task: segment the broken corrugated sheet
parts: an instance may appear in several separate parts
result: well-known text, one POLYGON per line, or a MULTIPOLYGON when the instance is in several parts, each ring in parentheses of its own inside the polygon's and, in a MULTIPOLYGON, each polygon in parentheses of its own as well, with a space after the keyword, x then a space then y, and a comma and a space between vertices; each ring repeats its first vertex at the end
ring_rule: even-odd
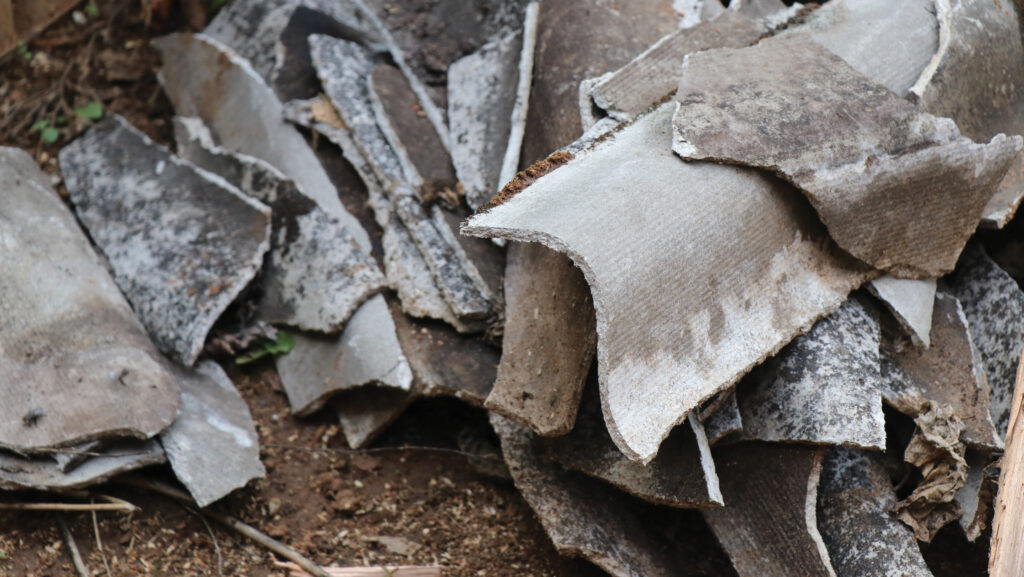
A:
MULTIPOLYGON (((963 134, 977 141, 987 140, 1000 133, 1024 134, 1024 92, 1013 88, 1024 85, 1024 54, 1019 23, 1019 4, 997 0, 946 0, 934 3, 939 25, 939 47, 931 62, 911 90, 930 114, 952 118, 963 134)), ((985 206, 983 224, 998 229, 1010 221, 1024 195, 1024 181, 1020 177, 1024 164, 1024 158, 1018 158, 995 194, 985 206)))
POLYGON ((205 169, 220 175, 249 195, 269 205, 273 209, 271 248, 263 271, 262 292, 257 305, 259 319, 265 322, 285 324, 307 330, 330 333, 339 331, 354 311, 368 298, 380 292, 386 285, 384 276, 371 256, 362 250, 341 222, 328 215, 299 189, 296 184, 264 161, 217 147, 199 118, 175 118, 175 131, 179 155, 205 169))
POLYGON ((608 434, 602 415, 596 378, 588 384, 573 431, 564 436, 551 439, 538 439, 537 444, 544 458, 609 483, 624 492, 656 504, 678 507, 715 507, 723 504, 717 476, 705 433, 698 417, 691 413, 686 422, 675 429, 664 442, 658 457, 646 466, 627 459, 615 446, 608 434))
POLYGON ((589 290, 581 272, 568 258, 537 243, 513 243, 508 250, 504 289, 505 311, 501 358, 493 388, 485 403, 487 408, 528 427, 541 436, 561 436, 572 430, 583 389, 592 364, 597 340, 594 313, 589 290), (555 291, 550 287, 563 287, 555 291))
POLYGON ((375 297, 362 306, 369 314, 356 314, 349 320, 340 336, 295 335, 296 346, 290 353, 276 358, 276 365, 293 413, 299 417, 317 411, 331 395, 337 392, 372 383, 404 390, 411 389, 413 377, 408 361, 403 353, 397 360, 389 348, 377 346, 381 343, 397 337, 393 327, 374 324, 374 319, 382 318, 389 313, 383 297, 375 297), (382 311, 373 309, 383 307, 382 311))
POLYGON ((979 223, 983 208, 1023 146, 1020 136, 997 135, 987 144, 977 144, 960 135, 952 121, 931 116, 858 72, 803 34, 769 39, 751 48, 713 50, 687 56, 678 94, 673 148, 682 158, 737 163, 774 170, 802 189, 839 246, 866 262, 900 276, 933 277, 951 271, 962 248, 979 223))
POLYGON ((711 21, 703 22, 692 27, 678 30, 661 39, 625 66, 603 77, 588 91, 595 104, 613 118, 622 121, 630 120, 669 96, 677 89, 683 58, 690 53, 713 48, 746 46, 755 43, 765 31, 764 27, 748 16, 732 11, 727 11, 711 21))
POLYGON ((1020 321, 1024 316, 1024 294, 1015 281, 988 256, 980 244, 971 243, 964 251, 956 271, 947 278, 949 289, 962 305, 971 333, 972 341, 980 353, 991 394, 991 415, 1000 439, 1005 438, 1007 429, 1017 366, 1024 343, 1024 328, 1020 321))
POLYGON ((4 189, 0 212, 0 335, 0 447, 23 450, 76 444, 94 438, 115 436, 152 437, 175 420, 179 403, 179 389, 173 376, 163 368, 162 359, 72 215, 28 154, 13 148, 0 148, 0 188, 4 189))
POLYGON ((915 343, 927 349, 930 345, 930 336, 936 289, 936 279, 917 280, 913 279, 901 279, 888 275, 870 281, 868 288, 875 296, 879 298, 898 321, 915 343))
POLYGON ((961 516, 962 512, 955 499, 957 491, 965 484, 967 477, 967 464, 965 460, 965 445, 959 441, 963 428, 963 423, 948 405, 925 402, 920 413, 915 417, 916 429, 904 453, 904 461, 920 469, 923 477, 911 494, 893 507, 895 516, 912 528, 918 540, 930 542, 938 530, 961 516))
POLYGON ((884 449, 886 437, 881 395, 883 382, 879 366, 879 326, 876 312, 870 310, 856 297, 852 297, 830 316, 818 321, 808 333, 797 337, 779 353, 756 368, 737 386, 738 405, 742 418, 744 438, 768 441, 793 441, 884 449))
POLYGON ((871 455, 865 452, 842 447, 832 447, 826 450, 819 488, 818 505, 818 526, 838 577, 932 577, 911 530, 891 516, 890 511, 898 499, 883 466, 871 455))
POLYGON ((540 1, 531 1, 526 6, 523 23, 523 39, 519 61, 516 94, 510 121, 510 130, 498 180, 499 185, 511 180, 517 172, 521 161, 523 144, 528 117, 533 84, 534 64, 539 27, 540 1))
POLYGON ((826 548, 818 531, 816 516, 817 492, 824 448, 756 442, 745 442, 714 449, 714 456, 726 507, 701 511, 719 542, 731 559, 739 577, 789 577, 796 575, 811 577, 835 577, 826 548))
POLYGON ((811 12, 804 23, 781 32, 780 36, 807 33, 819 44, 838 56, 856 70, 901 96, 905 96, 927 66, 938 48, 938 24, 935 17, 935 0, 904 0, 897 2, 889 0, 831 0, 811 12))
POLYGON ((672 103, 668 103, 556 168, 513 196, 515 189, 506 189, 505 202, 471 218, 463 231, 467 234, 543 243, 572 257, 589 282, 597 314, 599 370, 606 422, 617 445, 633 460, 650 461, 669 431, 704 400, 727 387, 818 319, 838 308, 851 290, 874 274, 833 247, 798 192, 753 170, 712 164, 682 162, 670 152, 672 103), (621 223, 644 223, 619 234, 608 234, 607 214, 621 223), (721 266, 741 258, 749 265, 741 268, 721 266), (749 214, 760 218, 756 231, 749 227, 749 214), (687 262, 685 274, 676 266, 687 262))
POLYGON ((194 364, 214 323, 257 274, 270 244, 270 209, 240 192, 229 183, 169 153, 119 117, 110 117, 60 151, 61 169, 77 215, 112 266, 115 279, 159 349, 187 367, 194 364))
MULTIPOLYGON (((347 0, 359 10, 360 16, 366 20, 368 30, 372 31, 381 41, 394 63, 402 72, 416 96, 423 113, 433 125, 445 150, 449 150, 448 133, 443 111, 439 108, 431 98, 426 88, 406 61, 404 51, 400 48, 390 32, 373 10, 362 0, 347 0)), ((313 42, 311 38, 311 47, 313 42)))
POLYGON ((940 292, 936 295, 932 329, 932 346, 927 349, 916 346, 897 329, 891 321, 883 321, 883 338, 881 352, 884 381, 884 397, 887 403, 908 416, 916 417, 927 400, 951 406, 958 417, 964 421, 963 441, 972 446, 990 450, 1002 449, 1002 438, 997 435, 990 413, 990 392, 984 372, 981 356, 971 340, 971 336, 963 310, 956 298, 940 292))
POLYGON ((448 113, 452 162, 459 180, 465 189, 466 203, 475 210, 486 204, 500 188, 499 178, 511 128, 512 113, 515 102, 515 88, 519 75, 519 58, 522 42, 521 33, 509 33, 486 44, 479 50, 451 64, 447 74, 448 113))
POLYGON ((370 250, 369 236, 360 224, 341 204, 337 192, 315 154, 295 127, 285 121, 283 105, 249 63, 218 42, 204 35, 174 34, 154 40, 152 45, 162 54, 163 64, 160 73, 165 90, 179 116, 199 117, 209 129, 216 143, 223 148, 264 160, 290 178, 327 213, 341 221, 366 252, 370 250))
POLYGON ((371 55, 363 48, 347 41, 314 35, 310 40, 313 61, 329 98, 349 130, 360 155, 369 163, 384 196, 375 202, 371 194, 379 225, 387 228, 392 226, 390 215, 396 215, 407 230, 440 293, 458 320, 467 322, 486 318, 491 312, 492 298, 475 267, 467 258, 448 227, 438 216, 436 207, 429 209, 423 205, 409 184, 414 184, 404 172, 401 162, 378 125, 371 101, 370 90, 365 77, 374 69, 371 55))
POLYGON ((520 166, 529 165, 577 139, 583 131, 579 116, 568 112, 577 109, 578 87, 582 80, 599 76, 623 66, 660 38, 677 29, 678 22, 673 17, 672 0, 633 0, 627 9, 612 9, 601 0, 545 0, 540 7, 538 36, 531 93, 520 166))
POLYGON ((281 56, 279 40, 293 13, 300 7, 319 12, 363 37, 370 42, 381 42, 372 26, 354 5, 346 0, 234 0, 220 10, 204 31, 206 35, 229 47, 251 63, 254 70, 269 82, 281 56))
POLYGON ((480 330, 479 322, 463 322, 455 316, 451 308, 442 297, 421 254, 403 223, 391 211, 382 186, 373 169, 356 146, 351 135, 345 128, 332 105, 323 98, 319 97, 306 101, 292 101, 285 105, 285 117, 292 122, 311 129, 326 137, 341 149, 367 187, 370 205, 373 209, 378 224, 384 228, 383 236, 384 268, 390 285, 397 292, 405 313, 418 318, 433 318, 447 322, 461 332, 475 332, 480 330))
POLYGON ((187 488, 199 507, 204 507, 220 499, 236 489, 243 487, 251 480, 264 477, 265 471, 260 459, 259 439, 248 407, 223 369, 213 361, 203 361, 193 369, 178 370, 178 375, 182 393, 181 412, 173 424, 160 434, 160 440, 176 477, 187 488))
POLYGON ((416 398, 415 393, 403 390, 369 385, 342 392, 331 399, 330 404, 338 416, 340 427, 350 448, 359 449, 365 446, 401 415, 409 404, 416 398))
MULTIPOLYGON (((160 464, 166 461, 163 449, 155 439, 146 440, 128 439, 113 441, 97 455, 92 456, 66 473, 61 471, 58 462, 48 457, 42 456, 32 459, 5 452, 0 452, 0 489, 9 490, 29 489, 43 491, 62 491, 81 488, 101 483, 119 474, 152 465, 160 464)), ((123 402, 118 408, 125 410, 123 402)))
POLYGON ((376 65, 368 80, 370 98, 377 121, 391 147, 399 157, 404 171, 409 181, 418 184, 422 198, 435 198, 446 188, 450 190, 455 187, 456 179, 450 157, 431 123, 424 117, 418 114, 419 106, 415 95, 402 74, 397 68, 386 64, 376 65))
POLYGON ((738 405, 735 389, 721 392, 705 404, 701 409, 701 417, 709 444, 713 445, 729 435, 742 431, 743 427, 742 417, 738 405))
MULTIPOLYGON (((179 116, 200 117, 220 147, 263 159, 291 179, 330 216, 342 223, 365 253, 372 251, 369 235, 357 219, 341 205, 337 191, 316 155, 299 132, 284 119, 284 107, 249 63, 215 40, 201 35, 176 34, 157 39, 153 43, 164 59, 161 75, 165 89, 179 116)), ((358 341, 363 348, 372 346, 376 352, 374 358, 388 359, 382 364, 393 367, 407 363, 395 334, 394 323, 383 297, 379 295, 368 299, 350 318, 348 325, 356 324, 367 332, 356 339, 351 331, 349 339, 336 338, 334 349, 358 341)), ((293 354, 310 343, 300 339, 293 354)), ((318 356, 312 350, 309 356, 318 356)))
POLYGON ((644 507, 599 481, 574 473, 566 473, 557 465, 545 463, 539 455, 535 437, 527 430, 497 415, 492 415, 491 421, 501 441, 503 455, 517 489, 539 518, 546 532, 561 555, 584 558, 615 577, 659 577, 700 575, 699 561, 707 558, 707 552, 685 538, 670 539, 663 531, 671 527, 656 522, 652 523, 652 509, 644 507))

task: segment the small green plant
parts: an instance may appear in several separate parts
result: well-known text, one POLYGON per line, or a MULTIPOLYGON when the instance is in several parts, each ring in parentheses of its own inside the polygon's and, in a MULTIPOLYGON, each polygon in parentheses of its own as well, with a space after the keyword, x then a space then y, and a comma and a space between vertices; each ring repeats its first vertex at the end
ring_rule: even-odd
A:
POLYGON ((212 13, 218 11, 225 5, 226 5, 228 0, 209 0, 208 4, 209 10, 212 13))
POLYGON ((103 108, 100 102, 94 100, 83 106, 75 107, 74 110, 74 114, 80 118, 93 121, 102 118, 103 114, 103 108))
POLYGON ((99 15, 99 9, 98 5, 94 2, 89 2, 84 8, 84 12, 88 17, 93 18, 97 18, 99 15))
POLYGON ((0 560, 5 560, 7 559, 7 555, 4 551, 0 551, 0 560))
POLYGON ((16 46, 16 51, 17 55, 27 61, 31 61, 33 55, 24 42, 19 41, 16 46))
POLYGON ((295 347, 295 339, 293 335, 284 331, 278 331, 276 337, 276 341, 268 341, 264 342, 246 354, 236 358, 235 363, 238 365, 248 364, 261 358, 272 355, 276 356, 289 353, 295 347))
POLYGON ((51 125, 51 121, 48 119, 42 119, 33 124, 30 128, 30 132, 38 132, 40 135, 40 140, 45 144, 53 144, 59 139, 59 132, 57 128, 51 125))

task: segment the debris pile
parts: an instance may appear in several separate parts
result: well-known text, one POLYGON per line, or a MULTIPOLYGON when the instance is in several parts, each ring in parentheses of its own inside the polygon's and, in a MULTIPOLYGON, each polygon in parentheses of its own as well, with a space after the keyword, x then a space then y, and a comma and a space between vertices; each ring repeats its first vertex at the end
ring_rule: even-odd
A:
POLYGON ((0 399, 0 487, 56 490, 80 487, 165 459, 201 507, 263 475, 256 430, 247 407, 215 358, 261 342, 273 359, 294 416, 332 410, 350 447, 365 447, 418 397, 449 395, 489 411, 511 478, 561 554, 583 557, 614 576, 704 574, 703 543, 717 541, 739 577, 932 575, 919 546, 950 525, 972 542, 985 534, 996 490, 987 470, 1003 451, 1024 335, 1024 291, 985 248, 1003 246, 1024 193, 1024 57, 1017 6, 996 0, 837 0, 788 6, 779 0, 636 0, 613 9, 596 0, 506 1, 470 27, 453 1, 434 8, 452 20, 438 35, 460 35, 438 78, 420 56, 422 38, 387 28, 377 7, 359 0, 232 0, 202 34, 175 34, 157 39, 163 86, 176 112, 172 152, 111 114, 59 153, 73 214, 23 152, 0 150, 0 179, 8 192, 0 214, 0 399))

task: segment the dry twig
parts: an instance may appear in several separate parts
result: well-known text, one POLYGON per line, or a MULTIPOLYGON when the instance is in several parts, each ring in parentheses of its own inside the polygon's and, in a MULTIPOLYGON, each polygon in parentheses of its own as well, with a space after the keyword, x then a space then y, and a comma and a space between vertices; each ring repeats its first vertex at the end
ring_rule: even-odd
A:
POLYGON ((72 535, 62 515, 58 513, 55 517, 58 526, 67 547, 76 571, 80 577, 92 577, 82 558, 72 535))

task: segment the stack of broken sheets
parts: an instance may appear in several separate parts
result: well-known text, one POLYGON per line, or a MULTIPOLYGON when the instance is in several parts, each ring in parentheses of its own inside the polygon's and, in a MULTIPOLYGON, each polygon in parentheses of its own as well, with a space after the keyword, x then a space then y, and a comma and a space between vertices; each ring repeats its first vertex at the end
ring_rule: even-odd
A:
POLYGON ((233 0, 202 34, 161 37, 161 80, 176 111, 174 154, 114 116, 62 150, 60 161, 77 222, 25 154, 5 149, 0 173, 10 197, 0 208, 0 290, 5 331, 0 332, 0 486, 57 489, 82 486, 166 458, 202 506, 262 474, 252 418, 222 368, 201 356, 215 326, 274 327, 295 333, 294 350, 274 360, 294 415, 333 410, 351 447, 362 447, 420 396, 450 395, 489 409, 512 478, 561 553, 584 557, 613 575, 693 575, 706 555, 677 526, 696 508, 741 577, 931 575, 918 546, 952 523, 972 542, 987 524, 1024 334, 1024 293, 972 235, 1009 224, 1023 195, 1024 51, 1016 8, 999 0, 837 0, 806 6, 771 0, 638 0, 613 8, 598 0, 508 1, 469 20, 459 0, 429 5, 448 26, 435 33, 471 49, 448 55, 443 87, 410 54, 433 41, 384 24, 381 9, 358 0, 233 0), (667 522, 646 523, 654 510, 667 522))

